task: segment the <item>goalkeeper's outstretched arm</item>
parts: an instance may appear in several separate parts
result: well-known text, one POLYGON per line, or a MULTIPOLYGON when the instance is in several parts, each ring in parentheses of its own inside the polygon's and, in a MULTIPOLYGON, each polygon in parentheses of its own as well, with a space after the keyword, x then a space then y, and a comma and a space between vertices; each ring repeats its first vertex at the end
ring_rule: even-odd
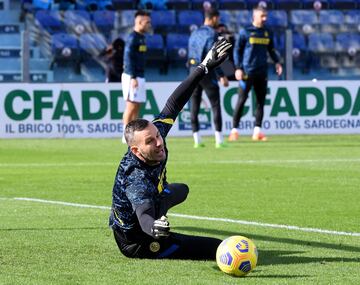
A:
POLYGON ((168 117, 169 117, 175 120, 179 113, 190 98, 194 89, 208 71, 218 66, 225 60, 228 55, 227 50, 230 49, 231 45, 227 40, 223 38, 215 43, 208 53, 204 60, 202 62, 175 90, 169 98, 164 108, 161 113, 168 117))

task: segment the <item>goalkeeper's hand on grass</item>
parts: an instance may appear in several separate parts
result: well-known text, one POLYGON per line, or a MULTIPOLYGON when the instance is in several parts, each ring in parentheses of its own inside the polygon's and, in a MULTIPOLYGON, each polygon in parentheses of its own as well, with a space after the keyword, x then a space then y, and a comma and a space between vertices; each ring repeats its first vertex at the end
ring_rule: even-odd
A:
POLYGON ((151 231, 153 236, 157 239, 161 238, 165 238, 169 236, 170 234, 170 226, 166 216, 162 216, 161 218, 154 221, 151 231))
POLYGON ((228 54, 227 50, 231 48, 231 43, 229 42, 224 38, 223 38, 214 43, 214 44, 207 54, 206 56, 200 65, 200 67, 204 69, 206 74, 208 71, 218 66, 227 58, 228 54))

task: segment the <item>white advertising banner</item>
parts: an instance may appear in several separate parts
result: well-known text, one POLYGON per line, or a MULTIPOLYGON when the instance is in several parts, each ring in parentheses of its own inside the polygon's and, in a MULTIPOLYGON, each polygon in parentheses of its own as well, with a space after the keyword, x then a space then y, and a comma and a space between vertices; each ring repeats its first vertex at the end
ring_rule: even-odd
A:
MULTIPOLYGON (((125 107, 120 84, 93 83, 81 83, 77 84, 1 84, 0 101, 0 138, 55 138, 64 137, 68 138, 91 137, 120 137, 123 131, 122 116, 125 107)), ((266 99, 263 126, 265 134, 339 134, 360 133, 360 81, 270 81, 268 87, 268 93, 266 99)), ((161 111, 167 99, 174 89, 178 86, 179 82, 148 82, 147 86, 147 100, 142 109, 141 116, 150 120, 161 111)), ((221 96, 223 127, 223 133, 228 134, 232 127, 232 114, 238 97, 237 92, 237 82, 232 82, 228 88, 221 88, 221 96)), ((251 134, 254 124, 254 114, 256 106, 256 100, 254 94, 250 94, 245 106, 244 113, 239 125, 240 132, 245 135, 251 134)), ((213 117, 207 96, 203 93, 203 101, 199 117, 202 135, 213 135, 213 117)), ((189 103, 181 112, 170 134, 176 136, 187 136, 191 135, 189 103)))

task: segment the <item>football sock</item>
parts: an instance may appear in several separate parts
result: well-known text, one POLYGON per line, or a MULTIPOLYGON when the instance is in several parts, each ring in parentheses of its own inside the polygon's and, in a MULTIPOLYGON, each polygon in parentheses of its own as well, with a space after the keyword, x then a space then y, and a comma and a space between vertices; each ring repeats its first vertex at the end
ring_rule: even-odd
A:
POLYGON ((221 132, 217 131, 215 131, 215 140, 217 144, 219 144, 223 143, 223 136, 221 132))
POLYGON ((260 133, 261 129, 259 126, 255 126, 253 134, 256 135, 258 135, 260 133))
POLYGON ((201 137, 199 133, 198 132, 194 132, 193 135, 195 145, 196 144, 200 144, 201 142, 201 137))

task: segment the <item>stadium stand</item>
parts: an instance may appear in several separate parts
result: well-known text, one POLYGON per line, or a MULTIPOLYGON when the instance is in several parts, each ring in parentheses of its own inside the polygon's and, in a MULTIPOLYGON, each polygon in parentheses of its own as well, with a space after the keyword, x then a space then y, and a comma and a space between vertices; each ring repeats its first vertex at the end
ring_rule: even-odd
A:
POLYGON ((245 0, 220 0, 219 3, 219 7, 220 9, 235 10, 241 10, 246 9, 246 4, 245 0))
MULTIPOLYGON (((0 33, 2 37, 2 44, 0 49, 1 69, 19 74, 20 70, 16 70, 17 64, 12 69, 10 64, 21 56, 21 32, 26 29, 30 32, 31 44, 29 54, 32 68, 38 66, 40 71, 46 70, 47 74, 38 80, 48 80, 83 81, 89 80, 104 81, 103 65, 97 54, 117 36, 124 38, 132 30, 135 10, 146 2, 122 0, 80 0, 76 1, 62 0, 13 0, 10 11, 0 11, 0 33)), ((204 7, 210 4, 220 9, 220 20, 236 37, 240 28, 251 23, 251 8, 260 2, 269 9, 268 24, 274 32, 274 42, 282 57, 285 58, 285 30, 293 31, 292 54, 295 79, 319 76, 332 76, 338 74, 349 76, 360 76, 359 58, 360 50, 359 44, 360 14, 360 1, 336 0, 209 0, 204 7)), ((187 40, 191 31, 202 25, 204 1, 198 0, 169 0, 163 1, 168 9, 153 7, 152 16, 153 35, 147 35, 148 49, 148 69, 168 70, 162 66, 169 66, 168 73, 161 75, 171 80, 174 76, 174 70, 186 72, 187 40), (152 63, 159 61, 157 67, 152 63)), ((155 73, 150 72, 150 80, 158 78, 155 73)), ((21 79, 17 74, 14 78, 21 79)))
POLYGON ((161 33, 163 34, 172 31, 176 29, 176 16, 175 11, 171 10, 167 10, 169 11, 153 11, 151 14, 151 22, 155 33, 161 33))

